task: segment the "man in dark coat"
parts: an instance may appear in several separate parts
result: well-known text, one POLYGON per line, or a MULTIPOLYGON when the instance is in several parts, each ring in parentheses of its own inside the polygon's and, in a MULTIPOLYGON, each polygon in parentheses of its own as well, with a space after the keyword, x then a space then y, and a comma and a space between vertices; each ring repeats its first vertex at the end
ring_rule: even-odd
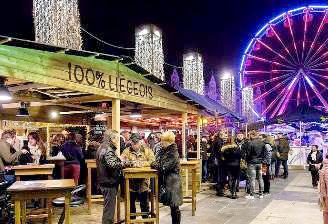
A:
POLYGON ((262 168, 262 163, 264 159, 265 155, 265 145, 263 141, 259 138, 258 132, 254 131, 252 131, 251 133, 250 131, 250 136, 251 140, 248 147, 246 158, 247 165, 248 175, 250 178, 250 195, 245 196, 248 199, 253 199, 254 197, 255 192, 256 180, 258 181, 259 185, 259 197, 263 199, 263 189, 262 168))
POLYGON ((279 156, 277 163, 276 173, 276 177, 278 177, 280 169, 281 163, 282 165, 284 170, 283 177, 284 179, 288 178, 288 157, 290 149, 289 143, 287 137, 283 136, 280 132, 278 135, 278 143, 277 148, 279 156))
POLYGON ((113 224, 115 211, 116 199, 118 188, 120 181, 123 165, 120 159, 116 154, 116 149, 119 143, 119 134, 115 131, 110 131, 105 131, 101 146, 99 148, 96 155, 97 171, 97 175, 98 183, 104 198, 104 206, 103 211, 102 224, 113 224))
POLYGON ((221 149, 223 145, 223 137, 229 137, 223 132, 219 132, 213 146, 213 151, 215 155, 215 161, 217 168, 217 186, 216 188, 218 197, 219 196, 224 196, 224 185, 225 185, 227 181, 227 177, 225 167, 225 165, 222 154, 221 149))
POLYGON ((127 148, 131 146, 130 139, 131 135, 129 131, 125 130, 121 132, 120 141, 120 151, 121 153, 127 148))

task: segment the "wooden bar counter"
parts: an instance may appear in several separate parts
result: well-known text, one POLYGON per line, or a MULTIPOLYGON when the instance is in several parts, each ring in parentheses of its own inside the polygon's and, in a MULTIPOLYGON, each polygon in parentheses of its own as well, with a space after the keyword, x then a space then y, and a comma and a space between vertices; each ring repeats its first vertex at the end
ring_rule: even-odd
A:
MULTIPOLYGON (((197 168, 198 168, 200 163, 199 160, 186 161, 180 160, 181 170, 187 170, 186 175, 187 177, 190 170, 192 174, 192 192, 191 197, 189 196, 184 197, 184 203, 191 203, 192 205, 192 216, 195 216, 196 206, 196 202, 197 202, 196 198, 197 190, 197 184, 198 182, 196 174, 197 172, 197 168)), ((188 183, 186 180, 186 184, 188 185, 188 183)))
MULTIPOLYGON (((61 180, 48 180, 26 181, 17 181, 12 185, 8 188, 8 192, 12 195, 12 199, 14 200, 15 208, 15 224, 25 224, 26 220, 26 201, 28 200, 40 198, 45 198, 49 200, 60 197, 65 197, 65 224, 71 224, 70 217, 70 204, 71 192, 74 188, 75 184, 73 179, 63 179, 61 180)), ((49 207, 47 218, 48 216, 48 223, 52 223, 52 213, 49 207)))
POLYGON ((125 178, 125 222, 126 224, 135 223, 154 223, 159 224, 159 204, 158 197, 159 193, 158 188, 159 188, 158 183, 158 175, 157 170, 145 167, 146 168, 128 168, 123 170, 124 180, 125 178), (154 192, 152 192, 151 197, 151 218, 131 220, 131 215, 138 216, 142 214, 142 213, 131 214, 130 211, 130 180, 132 179, 154 179, 154 192))

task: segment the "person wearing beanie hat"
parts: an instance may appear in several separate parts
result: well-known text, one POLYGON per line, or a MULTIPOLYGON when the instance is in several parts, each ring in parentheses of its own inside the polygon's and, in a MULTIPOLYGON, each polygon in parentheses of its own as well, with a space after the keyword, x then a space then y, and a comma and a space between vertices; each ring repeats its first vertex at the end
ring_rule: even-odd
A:
MULTIPOLYGON (((122 154, 121 157, 124 163, 129 165, 131 167, 136 167, 134 168, 143 167, 149 167, 155 161, 155 157, 153 151, 140 142, 142 139, 139 133, 132 133, 130 138, 131 146, 125 149, 122 154)), ((149 200, 148 195, 150 183, 150 179, 136 179, 130 181, 130 199, 131 197, 130 203, 131 213, 136 213, 136 201, 138 197, 141 209, 141 212, 145 213, 149 213, 149 200)), ((143 215, 143 218, 148 218, 148 215, 143 215)), ((131 217, 134 219, 136 217, 131 217)))

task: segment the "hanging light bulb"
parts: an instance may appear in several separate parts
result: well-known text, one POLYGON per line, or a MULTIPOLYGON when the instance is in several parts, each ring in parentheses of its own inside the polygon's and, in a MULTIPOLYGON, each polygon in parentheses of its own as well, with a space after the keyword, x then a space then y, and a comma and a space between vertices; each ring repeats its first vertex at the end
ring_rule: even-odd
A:
POLYGON ((0 102, 7 102, 12 100, 12 96, 8 89, 5 85, 5 79, 0 77, 0 102))

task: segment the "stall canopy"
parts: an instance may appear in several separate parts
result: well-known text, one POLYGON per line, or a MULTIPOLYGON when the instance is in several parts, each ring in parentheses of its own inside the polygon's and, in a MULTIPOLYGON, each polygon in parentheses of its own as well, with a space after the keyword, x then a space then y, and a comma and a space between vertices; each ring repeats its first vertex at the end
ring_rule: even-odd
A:
POLYGON ((178 91, 179 93, 189 99, 189 101, 192 101, 197 104, 203 109, 203 113, 208 114, 214 116, 216 115, 221 116, 229 116, 237 120, 242 120, 242 118, 235 113, 219 103, 203 95, 198 94, 194 91, 181 88, 179 88, 178 91))

